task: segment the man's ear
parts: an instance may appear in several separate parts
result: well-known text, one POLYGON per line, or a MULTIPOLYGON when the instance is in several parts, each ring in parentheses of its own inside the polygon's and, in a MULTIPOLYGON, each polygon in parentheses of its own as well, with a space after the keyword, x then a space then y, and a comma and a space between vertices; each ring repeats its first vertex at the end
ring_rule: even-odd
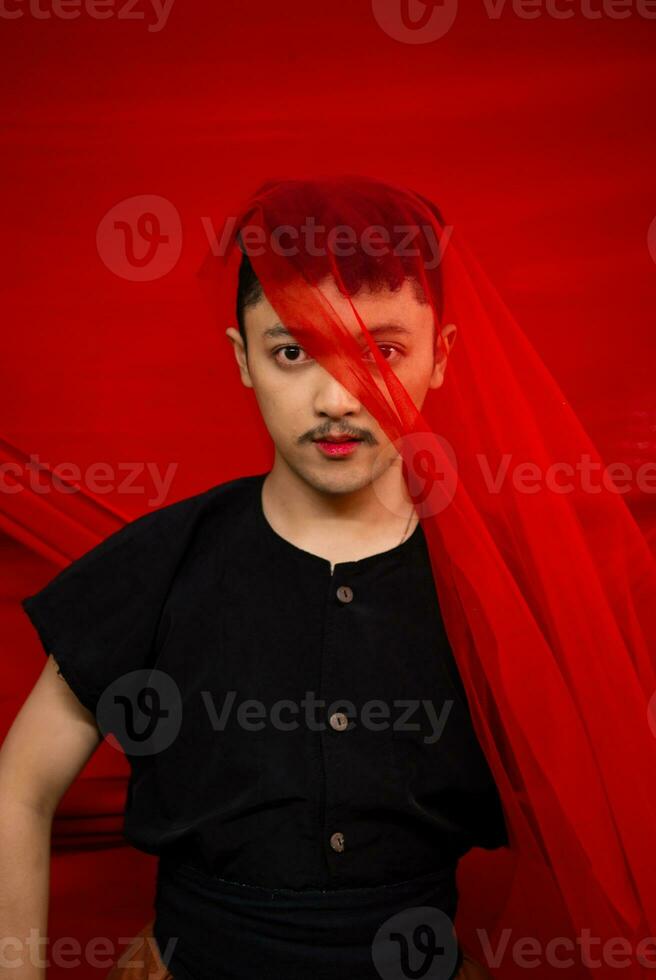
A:
POLYGON ((457 328, 455 324, 447 324, 441 330, 442 342, 436 345, 436 357, 434 366, 429 385, 430 388, 438 388, 443 384, 448 359, 457 335, 457 328))
POLYGON ((253 388, 253 383, 249 371, 246 350, 243 339, 239 331, 234 326, 226 329, 226 335, 232 344, 235 356, 239 368, 242 384, 247 387, 253 388))

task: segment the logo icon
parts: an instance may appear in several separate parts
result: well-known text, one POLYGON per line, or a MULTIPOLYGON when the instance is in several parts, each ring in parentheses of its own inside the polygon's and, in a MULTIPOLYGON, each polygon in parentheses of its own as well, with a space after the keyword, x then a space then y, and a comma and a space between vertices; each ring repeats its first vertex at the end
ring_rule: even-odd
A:
MULTIPOLYGON (((408 514, 409 503, 412 503, 419 518, 430 517, 442 512, 454 499, 458 481, 458 467, 455 451, 447 439, 433 432, 417 432, 404 435, 392 443, 399 456, 391 465, 400 463, 408 497, 404 502, 388 497, 384 481, 374 480, 373 485, 379 498, 389 511, 401 517, 408 514)), ((385 446, 378 459, 387 457, 389 450, 385 446)))
POLYGON ((387 919, 377 931, 372 944, 372 957, 375 967, 383 980, 448 980, 452 977, 458 958, 458 943, 453 924, 448 915, 436 907, 420 906, 403 910, 387 919))
POLYGON ((454 24, 458 11, 458 0, 372 0, 372 8, 375 19, 382 30, 395 40, 409 44, 421 44, 430 43, 444 37, 454 24))
POLYGON ((108 269, 121 278, 131 281, 146 282, 163 277, 174 267, 180 255, 182 244, 182 225, 178 211, 171 202, 162 197, 154 195, 140 195, 122 201, 109 210, 99 223, 96 236, 96 242, 99 255, 108 269))
POLYGON ((647 719, 652 734, 656 739, 656 692, 653 693, 649 701, 647 709, 647 719))
POLYGON ((648 230, 647 241, 649 252, 654 263, 656 263, 656 216, 651 223, 648 230))
POLYGON ((113 746, 126 754, 143 756, 157 754, 170 746, 179 734, 182 721, 182 701, 179 689, 169 673, 156 669, 139 669, 123 675, 109 685, 99 699, 96 715, 99 728, 113 746))

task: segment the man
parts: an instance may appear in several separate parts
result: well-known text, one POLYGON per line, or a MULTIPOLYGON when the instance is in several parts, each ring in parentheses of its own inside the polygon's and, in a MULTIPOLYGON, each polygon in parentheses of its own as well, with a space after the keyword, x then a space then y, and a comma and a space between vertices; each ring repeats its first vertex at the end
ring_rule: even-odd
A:
MULTIPOLYGON (((263 293, 247 254, 242 255, 235 327, 227 330, 244 386, 252 389, 275 450, 270 472, 234 480, 136 519, 71 565, 24 604, 51 658, 13 726, 0 756, 0 778, 50 820, 61 797, 108 729, 122 742, 132 768, 125 823, 126 838, 135 846, 161 855, 155 921, 140 933, 139 968, 117 966, 111 977, 166 976, 199 980, 223 968, 229 976, 346 977, 383 977, 391 953, 412 969, 417 927, 430 928, 443 943, 431 954, 433 976, 487 976, 457 945, 452 927, 457 905, 455 875, 458 859, 473 846, 498 847, 508 842, 498 793, 472 727, 465 694, 443 626, 424 536, 405 485, 399 454, 372 415, 297 343, 263 293), (145 751, 115 706, 133 675, 132 705, 144 683, 172 708, 177 730, 145 751), (217 714, 232 699, 236 711, 217 725, 217 714), (255 703, 262 715, 254 722, 241 702, 255 703), (427 906, 437 920, 424 922, 427 906), (61 688, 62 676, 77 697, 61 688)), ((357 293, 360 313, 386 360, 418 405, 445 380, 446 358, 420 284, 407 280, 400 289, 362 284, 357 293)), ((20 892, 16 910, 2 925, 19 936, 38 924, 45 932, 44 860, 27 890, 18 883, 24 869, 5 854, 5 889, 20 892)), ((328 301, 348 319, 365 363, 373 359, 334 279, 321 283, 328 301)), ((45 854, 46 823, 33 820, 26 834, 29 850, 45 854)), ((440 330, 447 351, 455 343, 456 325, 440 330)))

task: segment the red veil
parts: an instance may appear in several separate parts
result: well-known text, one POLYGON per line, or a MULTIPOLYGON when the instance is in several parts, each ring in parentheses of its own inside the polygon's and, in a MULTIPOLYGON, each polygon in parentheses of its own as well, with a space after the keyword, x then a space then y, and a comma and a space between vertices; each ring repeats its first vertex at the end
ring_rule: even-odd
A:
MULTIPOLYGON (((359 399, 395 444, 405 464, 403 474, 425 531, 442 614, 468 697, 474 725, 503 801, 514 864, 512 888, 486 927, 494 948, 508 928, 512 938, 532 936, 543 952, 541 975, 591 977, 652 975, 656 959, 656 873, 656 740, 649 724, 649 701, 656 688, 653 650, 656 603, 656 563, 643 534, 603 468, 602 460, 559 387, 452 227, 447 226, 433 202, 411 190, 357 175, 305 180, 269 181, 246 203, 233 227, 227 251, 214 244, 199 274, 207 287, 220 278, 230 253, 245 250, 271 304, 301 346, 359 399), (357 287, 377 281, 398 288, 408 276, 420 282, 438 324, 456 323, 459 334, 450 354, 441 341, 437 356, 450 358, 443 386, 429 391, 420 413, 358 316, 357 287), (331 272, 350 305, 380 371, 373 373, 352 335, 318 285, 331 272), (308 244, 308 222, 315 226, 312 248, 308 244)), ((498 977, 526 976, 508 949, 496 973, 498 977)))

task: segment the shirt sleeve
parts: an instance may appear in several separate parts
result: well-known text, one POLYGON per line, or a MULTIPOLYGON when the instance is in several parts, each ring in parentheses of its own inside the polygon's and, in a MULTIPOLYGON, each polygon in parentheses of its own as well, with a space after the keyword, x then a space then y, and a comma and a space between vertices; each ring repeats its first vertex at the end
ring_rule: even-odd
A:
POLYGON ((61 674, 82 704, 95 715, 99 699, 106 688, 124 673, 149 666, 152 659, 161 610, 191 531, 191 508, 186 500, 137 517, 68 565, 36 593, 21 599, 21 605, 35 628, 46 655, 52 654, 61 674))

